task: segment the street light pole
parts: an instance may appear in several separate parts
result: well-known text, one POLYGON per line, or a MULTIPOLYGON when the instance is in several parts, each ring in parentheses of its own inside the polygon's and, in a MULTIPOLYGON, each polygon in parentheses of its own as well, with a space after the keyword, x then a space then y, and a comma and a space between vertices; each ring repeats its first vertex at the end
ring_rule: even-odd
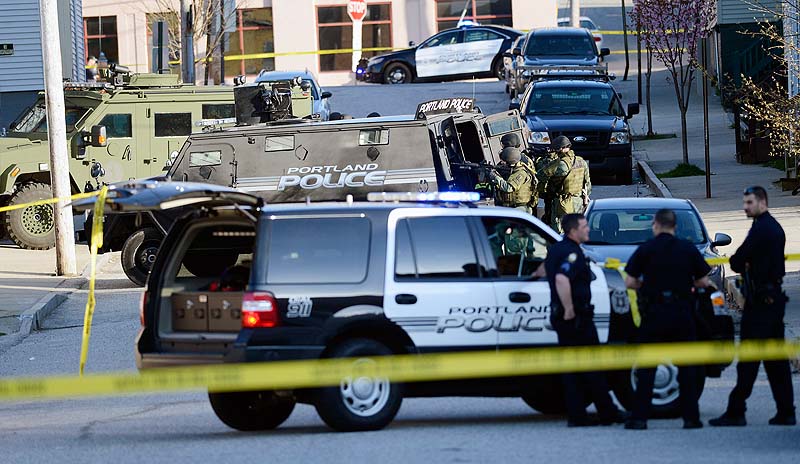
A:
POLYGON ((46 112, 49 143, 51 185, 53 196, 59 200, 54 206, 53 216, 55 228, 56 270, 58 275, 76 275, 77 271, 73 217, 69 199, 71 191, 65 117, 65 105, 63 89, 63 76, 57 0, 39 0, 41 25, 41 34, 44 70, 46 112))
POLYGON ((570 23, 572 27, 580 27, 580 0, 570 0, 570 15, 571 19, 570 23))
POLYGON ((625 69, 623 78, 623 82, 628 80, 629 67, 630 65, 629 58, 628 33, 627 34, 628 27, 627 22, 626 5, 625 0, 621 0, 622 13, 623 31, 624 44, 625 56, 625 69))
POLYGON ((702 41, 702 61, 703 87, 703 114, 704 136, 705 175, 706 187, 706 198, 711 198, 710 157, 709 122, 708 80, 707 69, 707 43, 708 39, 705 37, 702 41))

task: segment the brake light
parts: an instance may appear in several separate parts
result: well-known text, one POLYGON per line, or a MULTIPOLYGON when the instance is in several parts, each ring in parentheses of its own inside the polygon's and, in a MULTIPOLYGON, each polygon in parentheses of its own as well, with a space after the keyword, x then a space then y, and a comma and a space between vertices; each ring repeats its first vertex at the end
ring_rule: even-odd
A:
POLYGON ((267 292, 246 292, 243 297, 242 306, 242 315, 241 319, 243 328, 271 328, 278 326, 278 309, 277 302, 272 294, 267 292))
POLYGON ((596 42, 600 42, 601 40, 601 38, 597 36, 594 36, 594 41, 596 42))
POLYGON ((140 313, 139 311, 140 319, 140 323, 142 327, 145 327, 145 320, 144 316, 145 308, 148 302, 149 296, 149 292, 145 291, 141 293, 140 302, 140 313))

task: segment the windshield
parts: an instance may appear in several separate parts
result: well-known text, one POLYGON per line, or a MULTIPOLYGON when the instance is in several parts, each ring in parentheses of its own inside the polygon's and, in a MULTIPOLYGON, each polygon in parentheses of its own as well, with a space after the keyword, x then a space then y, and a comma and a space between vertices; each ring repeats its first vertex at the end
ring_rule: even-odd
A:
POLYGON ((592 37, 587 34, 579 36, 551 35, 538 35, 531 37, 525 51, 525 55, 530 56, 569 56, 592 57, 597 56, 597 51, 592 37))
MULTIPOLYGON (((640 245, 652 237, 652 225, 657 209, 628 209, 624 210, 594 209, 589 214, 587 218, 590 229, 590 239, 587 245, 640 245)), ((705 234, 699 218, 693 210, 675 210, 677 222, 676 235, 696 245, 702 244, 706 242, 705 234)))
MULTIPOLYGON (((46 108, 44 102, 40 100, 20 116, 15 123, 12 123, 11 132, 28 133, 47 133, 46 108)), ((91 108, 74 105, 67 98, 65 111, 66 131, 71 133, 75 128, 77 123, 91 108)))
POLYGON ((556 114, 576 114, 625 116, 624 110, 614 91, 610 88, 596 87, 586 87, 582 88, 576 87, 559 88, 555 87, 534 88, 531 96, 528 101, 526 112, 529 115, 556 114))

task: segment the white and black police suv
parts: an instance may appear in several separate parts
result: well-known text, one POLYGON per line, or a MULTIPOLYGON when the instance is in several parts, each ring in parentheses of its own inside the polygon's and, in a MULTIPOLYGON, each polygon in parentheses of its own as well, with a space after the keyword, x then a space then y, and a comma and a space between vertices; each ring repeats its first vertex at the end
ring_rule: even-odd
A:
MULTIPOLYGON (((142 328, 135 343, 138 368, 229 362, 261 362, 331 358, 355 358, 386 355, 553 346, 558 340, 549 322, 551 292, 545 279, 532 276, 560 236, 533 216, 511 208, 476 206, 477 193, 371 193, 369 202, 265 205, 260 198, 233 189, 205 184, 151 181, 112 189, 108 207, 120 211, 164 210, 189 204, 195 208, 173 224, 158 254, 142 300, 142 328), (215 276, 208 275, 209 265, 218 268, 215 276)), ((559 376, 508 378, 396 384, 384 378, 343 379, 340 385, 330 388, 209 394, 212 407, 223 423, 240 430, 274 429, 286 420, 297 402, 313 404, 324 421, 336 430, 375 430, 390 424, 405 396, 518 396, 543 413, 562 412, 564 403, 559 376)), ((620 276, 593 263, 592 302, 601 343, 623 343, 636 337, 620 276)), ((625 407, 631 404, 631 371, 610 374, 615 393, 625 407)), ((675 409, 678 401, 659 407, 675 409)))

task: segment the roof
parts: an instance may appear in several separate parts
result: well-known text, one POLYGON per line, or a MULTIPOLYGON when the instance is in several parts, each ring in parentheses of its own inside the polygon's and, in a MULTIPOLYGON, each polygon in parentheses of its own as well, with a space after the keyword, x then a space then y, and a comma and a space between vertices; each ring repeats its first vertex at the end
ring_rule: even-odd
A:
POLYGON ((568 27, 547 27, 545 28, 539 28, 535 29, 530 32, 531 35, 570 36, 584 36, 591 33, 586 29, 582 28, 568 27))
POLYGON ((262 71, 256 78, 255 82, 266 82, 290 80, 298 76, 304 79, 315 80, 315 77, 308 70, 302 71, 262 71))
POLYGON ((460 30, 465 30, 475 28, 484 28, 497 30, 508 34, 517 35, 524 35, 524 33, 514 28, 502 25, 486 24, 476 24, 466 25, 466 24, 459 27, 455 27, 439 31, 437 34, 442 32, 460 30))
MULTIPOLYGON (((557 23, 567 22, 571 21, 571 17, 561 17, 557 18, 557 23)), ((590 17, 586 16, 580 16, 579 19, 581 21, 589 21, 594 22, 590 17)))
POLYGON ((639 198, 621 198, 601 199, 592 201, 592 209, 605 210, 632 208, 659 209, 663 208, 678 210, 682 210, 693 209, 692 204, 688 199, 665 198, 641 197, 639 198))
POLYGON ((547 78, 534 81, 533 86, 540 88, 606 88, 613 87, 610 83, 600 78, 605 76, 597 75, 593 75, 587 73, 585 77, 573 76, 569 79, 558 79, 557 75, 546 75, 547 78))

